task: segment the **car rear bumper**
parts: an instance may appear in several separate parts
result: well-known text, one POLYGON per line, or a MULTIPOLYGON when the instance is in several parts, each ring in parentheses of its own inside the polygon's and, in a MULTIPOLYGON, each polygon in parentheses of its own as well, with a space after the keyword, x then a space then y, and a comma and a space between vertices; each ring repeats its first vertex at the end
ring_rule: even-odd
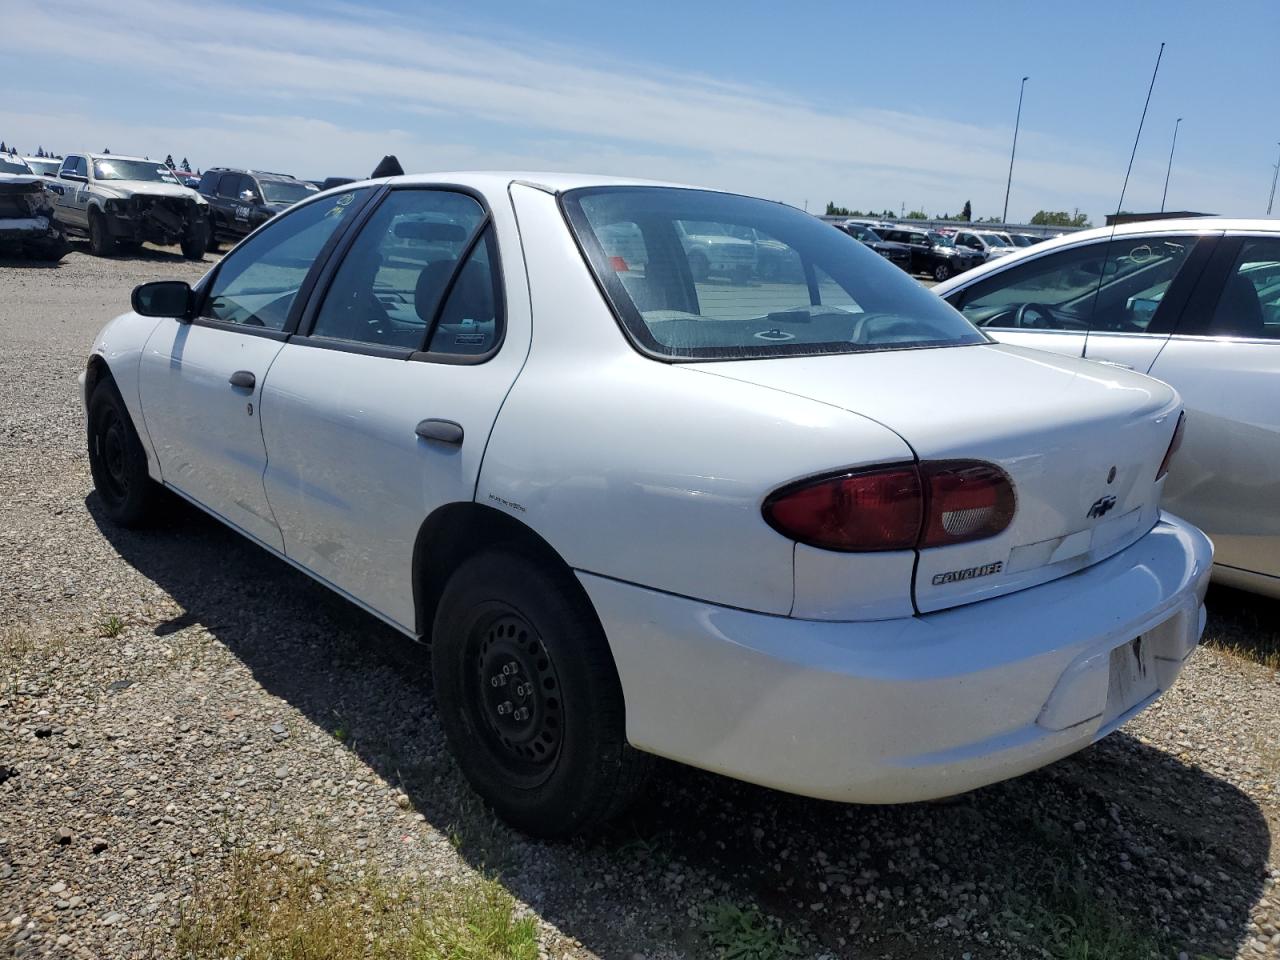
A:
POLYGON ((1204 626, 1203 598, 1212 565, 1212 546, 1203 533, 1181 520, 1165 514, 1150 533, 1122 552, 1074 575, 1006 596, 919 617, 863 622, 806 621, 721 607, 579 572, 609 639, 625 694, 628 737, 636 747, 718 773, 795 793, 842 801, 874 803, 910 802, 952 795, 1027 772, 1070 754, 1113 731, 1170 687, 1197 643, 1204 626))

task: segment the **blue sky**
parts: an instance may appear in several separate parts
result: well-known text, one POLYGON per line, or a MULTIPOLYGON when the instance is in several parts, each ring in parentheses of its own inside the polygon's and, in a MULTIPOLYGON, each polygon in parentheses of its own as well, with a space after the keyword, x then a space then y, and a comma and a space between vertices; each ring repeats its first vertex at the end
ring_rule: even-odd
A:
POLYGON ((829 199, 848 206, 956 211, 969 199, 977 216, 1001 213, 1019 77, 1029 74, 1009 218, 1024 219, 1040 208, 1085 210, 1096 220, 1115 206, 1158 44, 1167 46, 1125 207, 1158 208, 1174 119, 1183 116, 1168 206, 1244 216, 1264 213, 1280 136, 1279 1, 1030 3, 953 0, 943 3, 696 2, 595 3, 545 0, 489 4, 387 0, 381 3, 119 0, 46 4, 0 0, 0 56, 8 68, 0 111, 0 138, 25 148, 94 149, 191 159, 194 165, 247 165, 313 177, 367 174, 384 152, 395 152, 410 171, 480 168, 570 169, 671 179, 739 190, 818 209, 829 199))

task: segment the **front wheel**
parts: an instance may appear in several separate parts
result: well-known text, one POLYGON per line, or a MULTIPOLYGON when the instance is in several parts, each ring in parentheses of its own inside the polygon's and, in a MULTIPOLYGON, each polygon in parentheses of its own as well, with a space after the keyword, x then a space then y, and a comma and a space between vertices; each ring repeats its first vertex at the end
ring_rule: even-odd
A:
POLYGON ((432 668, 442 724, 454 756, 474 789, 502 818, 531 835, 556 839, 587 831, 621 812, 641 781, 650 761, 626 743, 622 692, 606 638, 579 585, 567 574, 516 550, 485 552, 461 564, 445 586, 432 632, 432 668))
POLYGON ((96 210, 91 210, 89 217, 89 232, 90 250, 93 255, 103 257, 112 255, 116 248, 115 240, 110 236, 104 216, 96 210))
POLYGON ((88 440, 90 468, 95 487, 108 518, 120 526, 131 527, 143 524, 154 514, 162 489, 148 476, 146 454, 126 407, 113 381, 108 378, 98 383, 90 398, 88 412, 88 440))
POLYGON ((199 261, 203 259, 204 254, 209 246, 209 228, 208 221, 203 218, 196 218, 190 224, 181 242, 181 252, 186 259, 199 261))
POLYGON ((946 263, 939 263, 933 268, 932 275, 936 281, 941 282, 949 279, 952 274, 951 266, 946 263))

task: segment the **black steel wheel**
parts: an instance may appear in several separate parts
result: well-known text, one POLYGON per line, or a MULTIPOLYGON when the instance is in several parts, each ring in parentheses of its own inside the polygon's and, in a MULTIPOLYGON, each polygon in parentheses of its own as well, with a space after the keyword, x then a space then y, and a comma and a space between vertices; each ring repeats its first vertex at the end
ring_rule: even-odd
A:
POLYGON ((563 733, 562 708, 558 674, 534 626, 521 613, 498 601, 486 615, 477 621, 468 640, 467 655, 475 671, 466 707, 473 712, 477 729, 486 730, 495 760, 505 765, 514 781, 530 785, 543 782, 552 771, 559 756, 563 733))
POLYGON ((142 523, 152 515, 161 492, 159 486, 148 476, 145 451, 133 426, 128 412, 112 380, 106 378, 95 387, 89 403, 87 433, 90 468, 95 487, 107 516, 117 524, 128 527, 142 523))
POLYGON ((633 796, 649 765, 649 759, 626 744, 622 692, 606 638, 582 588, 563 565, 513 547, 479 554, 461 564, 444 587, 430 639, 433 679, 445 734, 462 771, 478 794, 503 818, 529 834, 556 839, 590 830, 617 814, 633 796))

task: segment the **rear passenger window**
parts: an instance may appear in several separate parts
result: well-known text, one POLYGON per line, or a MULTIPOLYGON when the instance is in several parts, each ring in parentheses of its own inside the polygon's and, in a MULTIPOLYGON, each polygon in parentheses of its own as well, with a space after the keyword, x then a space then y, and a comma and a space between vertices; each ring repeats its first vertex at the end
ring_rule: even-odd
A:
POLYGON ((496 346, 501 332, 500 320, 502 301, 498 275, 493 268, 496 258, 493 228, 488 227, 459 270, 442 308, 428 347, 430 353, 464 356, 485 355, 496 346))
POLYGON ((239 196, 241 177, 239 174, 223 174, 219 183, 217 195, 223 198, 230 199, 235 199, 239 196))
POLYGON ((1272 238, 1246 239, 1229 275, 1207 331, 1210 336, 1280 339, 1280 240, 1272 238))
MULTIPOLYGON (((312 336, 382 347, 421 350, 441 302, 486 215, 476 199, 452 191, 400 189, 390 193, 361 230, 335 274, 312 329, 312 336)), ((451 297, 449 323, 464 340, 451 344, 458 348, 481 345, 472 341, 481 331, 477 325, 486 320, 476 273, 488 272, 487 261, 473 259, 465 276, 460 273, 453 285, 457 298, 451 297)), ((487 343, 476 353, 483 353, 492 345, 493 315, 489 305, 487 343)))

